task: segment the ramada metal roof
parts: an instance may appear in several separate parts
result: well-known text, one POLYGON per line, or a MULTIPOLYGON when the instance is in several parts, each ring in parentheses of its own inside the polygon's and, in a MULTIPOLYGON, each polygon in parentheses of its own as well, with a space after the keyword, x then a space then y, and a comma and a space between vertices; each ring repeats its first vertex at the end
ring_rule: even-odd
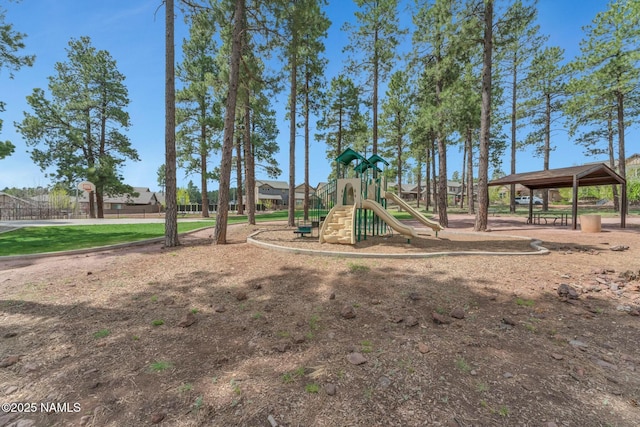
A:
MULTIPOLYGON (((572 213, 572 223, 573 229, 577 229, 577 219, 578 207, 577 203, 578 193, 578 187, 601 185, 618 184, 622 185, 621 194, 621 208, 620 213, 622 229, 626 226, 626 209, 627 205, 626 192, 626 179, 618 174, 604 163, 590 164, 542 171, 514 174, 489 182, 488 186, 493 186, 513 184, 520 184, 532 190, 554 188, 573 188, 572 213)), ((529 205, 529 222, 532 222, 533 206, 532 199, 529 205)))
POLYGON ((613 184, 625 184, 626 180, 607 165, 603 163, 585 165, 531 172, 514 174, 489 182, 489 186, 505 185, 518 183, 530 189, 561 188, 574 187, 574 179, 579 182, 579 186, 589 186, 613 184))

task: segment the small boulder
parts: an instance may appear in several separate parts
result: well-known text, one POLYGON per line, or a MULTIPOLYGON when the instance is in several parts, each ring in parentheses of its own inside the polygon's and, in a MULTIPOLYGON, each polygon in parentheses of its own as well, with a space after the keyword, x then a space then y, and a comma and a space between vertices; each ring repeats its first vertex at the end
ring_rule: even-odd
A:
POLYGON ((517 323, 513 320, 509 318, 505 317, 502 318, 502 323, 509 326, 515 326, 516 324, 517 323))
POLYGON ((558 295, 563 298, 574 299, 578 299, 579 296, 577 290, 567 284, 560 284, 560 285, 557 290, 558 295))
POLYGON ((356 313, 354 308, 350 305, 345 305, 342 309, 340 314, 343 318, 347 319, 351 319, 356 317, 356 313))
POLYGON ((430 352, 430 348, 425 344, 421 342, 417 344, 417 347, 419 352, 423 354, 429 353, 430 352))
POLYGON ((356 352, 352 352, 347 355, 347 359, 351 364, 355 365, 359 365, 363 364, 367 362, 367 359, 360 353, 356 352))
POLYGON ((432 318, 435 324, 450 324, 451 322, 452 321, 448 318, 436 312, 433 312, 432 314, 432 318))
POLYGON ((413 327, 418 325, 418 319, 413 316, 407 316, 404 320, 406 328, 407 327, 413 327))
POLYGON ((13 365, 20 361, 20 357, 18 356, 8 356, 0 362, 0 368, 5 368, 13 365))
POLYGON ((195 315, 191 312, 188 312, 182 319, 178 324, 179 327, 185 328, 190 326, 196 323, 196 319, 195 315))
POLYGON ((158 413, 154 413, 151 417, 151 423, 153 424, 157 424, 163 421, 166 415, 164 413, 160 412, 158 413))
POLYGON ((336 394, 336 385, 331 383, 329 383, 325 385, 324 389, 327 395, 332 396, 336 394))
POLYGON ((466 315, 466 314, 463 308, 459 307, 456 307, 451 311, 450 316, 457 319, 464 319, 466 315))
POLYGON ((619 277, 624 279, 628 281, 633 281, 638 279, 638 272, 632 271, 633 270, 628 270, 619 274, 619 277))

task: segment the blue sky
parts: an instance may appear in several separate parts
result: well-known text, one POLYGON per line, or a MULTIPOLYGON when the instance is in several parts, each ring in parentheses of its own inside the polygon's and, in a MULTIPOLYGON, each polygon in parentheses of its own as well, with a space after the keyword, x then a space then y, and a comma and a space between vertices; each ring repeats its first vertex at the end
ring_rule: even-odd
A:
MULTIPOLYGON (((164 161, 164 13, 160 0, 111 0, 107 1, 67 0, 24 0, 18 4, 3 2, 7 22, 14 24, 14 29, 27 34, 25 53, 36 55, 35 66, 19 70, 11 81, 5 69, 0 74, 0 97, 6 104, 6 110, 0 117, 5 121, 0 139, 12 141, 17 149, 13 155, 0 161, 0 188, 47 186, 51 183, 31 160, 20 134, 16 133, 13 123, 22 120, 24 111, 30 111, 25 98, 36 87, 47 88, 48 76, 54 75, 54 63, 65 61, 69 39, 90 36, 94 48, 108 50, 117 63, 118 68, 125 76, 131 102, 129 108, 132 125, 128 133, 134 147, 138 150, 141 161, 128 163, 122 171, 127 184, 158 189, 155 172, 164 161)), ((543 34, 549 35, 549 45, 563 47, 567 61, 578 54, 583 26, 589 24, 597 12, 606 9, 606 0, 539 0, 539 23, 543 34)), ((340 29, 345 21, 353 19, 354 4, 346 0, 330 0, 327 13, 332 22, 326 46, 329 63, 326 76, 328 81, 343 69, 345 58, 342 49, 349 39, 340 29)), ((573 146, 565 132, 556 132, 552 141, 558 148, 551 155, 551 168, 568 166, 601 159, 585 158, 580 147, 573 146)), ((287 96, 285 92, 277 98, 280 153, 277 158, 284 173, 279 179, 288 180, 288 122, 285 118, 283 106, 287 96)), ((314 166, 309 174, 311 184, 326 180, 330 168, 324 144, 313 141, 310 154, 314 166)), ((529 152, 518 152, 518 172, 542 169, 542 159, 533 157, 529 152)), ((299 137, 297 146, 296 183, 303 182, 303 139, 299 137)), ((448 172, 460 170, 461 156, 457 147, 452 147, 449 154, 448 172)), ((179 15, 176 22, 176 50, 177 56, 187 30, 179 15)), ((637 127, 627 134, 627 154, 640 151, 634 144, 638 135, 637 127)), ((191 180, 199 186, 199 176, 186 177, 182 170, 178 170, 178 186, 185 186, 191 180)), ((402 1, 401 22, 408 25, 412 21, 405 5, 414 2, 402 1)), ((508 171, 510 167, 506 157, 502 169, 508 171)), ((210 183, 211 188, 217 188, 217 183, 210 183)), ((407 35, 406 47, 411 40, 407 35)))

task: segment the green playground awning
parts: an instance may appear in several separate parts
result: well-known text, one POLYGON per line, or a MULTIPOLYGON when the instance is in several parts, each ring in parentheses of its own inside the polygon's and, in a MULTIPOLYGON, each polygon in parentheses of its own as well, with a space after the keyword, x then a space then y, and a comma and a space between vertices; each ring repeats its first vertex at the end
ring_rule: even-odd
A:
POLYGON ((374 165, 380 162, 384 164, 385 166, 389 166, 389 163, 384 159, 378 155, 376 154, 374 154, 367 159, 370 164, 374 165))
POLYGON ((366 162, 367 160, 361 155, 355 151, 350 148, 348 148, 339 155, 336 159, 337 162, 346 166, 350 164, 353 160, 357 160, 366 162))
POLYGON ((369 163, 369 161, 365 159, 364 161, 363 161, 355 167, 354 168, 355 171, 360 174, 364 173, 366 170, 376 168, 378 172, 383 172, 373 164, 369 163))

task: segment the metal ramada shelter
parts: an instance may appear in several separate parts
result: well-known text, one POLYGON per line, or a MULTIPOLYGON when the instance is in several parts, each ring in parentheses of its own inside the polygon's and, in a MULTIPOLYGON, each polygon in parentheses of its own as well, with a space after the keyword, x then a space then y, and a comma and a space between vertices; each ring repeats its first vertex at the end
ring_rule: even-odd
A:
MULTIPOLYGON (((627 202, 626 185, 626 179, 621 176, 604 163, 586 165, 509 175, 488 183, 489 186, 495 186, 515 184, 519 183, 531 191, 540 189, 559 188, 573 188, 572 213, 572 224, 574 231, 577 227, 577 213, 578 187, 617 184, 621 185, 620 214, 621 219, 620 223, 621 229, 626 227, 627 202)), ((529 221, 533 215, 533 196, 529 204, 529 221)))

